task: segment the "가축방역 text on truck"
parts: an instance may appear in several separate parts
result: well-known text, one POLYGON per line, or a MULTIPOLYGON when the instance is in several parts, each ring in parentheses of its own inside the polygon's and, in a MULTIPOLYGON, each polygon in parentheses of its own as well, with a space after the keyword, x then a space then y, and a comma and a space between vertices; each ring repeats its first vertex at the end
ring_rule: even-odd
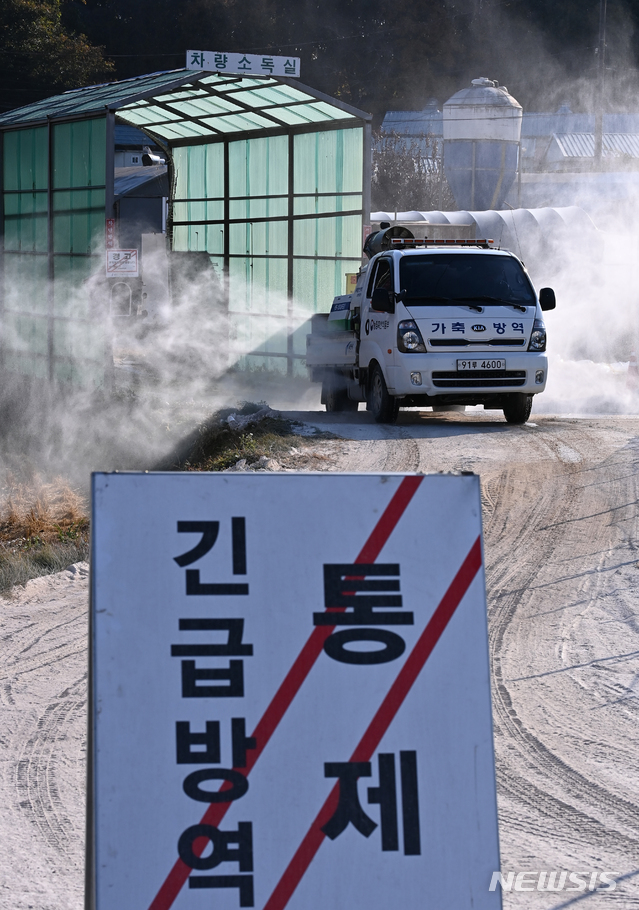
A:
POLYGON ((533 396, 543 391, 547 381, 546 330, 542 312, 556 308, 554 290, 545 287, 537 294, 522 262, 511 251, 495 249, 491 240, 416 240, 407 228, 387 226, 367 238, 364 249, 370 261, 360 269, 354 293, 335 298, 330 313, 313 316, 311 333, 307 337, 307 363, 312 381, 322 382, 322 402, 328 411, 355 411, 364 400, 378 423, 394 422, 400 407, 482 405, 488 409, 502 409, 508 423, 524 424, 530 415, 533 396))

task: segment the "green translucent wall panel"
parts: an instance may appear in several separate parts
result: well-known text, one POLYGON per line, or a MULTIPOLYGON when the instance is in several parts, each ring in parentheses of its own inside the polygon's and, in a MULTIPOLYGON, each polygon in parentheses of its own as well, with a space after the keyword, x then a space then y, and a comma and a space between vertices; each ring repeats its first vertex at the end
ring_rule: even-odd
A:
POLYGON ((288 251, 288 223, 283 221, 276 222, 259 222, 230 225, 230 254, 251 256, 264 255, 286 255, 288 251))
POLYGON ((251 372, 287 375, 287 361, 285 357, 278 358, 261 355, 251 356, 251 355, 240 356, 237 362, 237 368, 247 372, 251 372))
MULTIPOLYGON (((10 311, 46 314, 48 310, 47 292, 48 258, 43 255, 32 255, 4 253, 4 304, 5 312, 10 311)), ((9 342, 9 338, 5 337, 5 342, 9 342)))
POLYGON ((294 169, 294 193, 299 194, 355 192, 361 192, 363 175, 363 129, 349 129, 305 134, 295 136, 294 141, 295 164, 294 169))
POLYGON ((311 324, 310 320, 306 320, 302 325, 296 327, 291 334, 292 334, 292 345, 294 354, 305 356, 306 354, 306 337, 311 331, 311 324))
POLYGON ((48 349, 47 318, 26 313, 6 312, 5 315, 3 328, 8 348, 15 353, 41 355, 46 357, 48 349))
POLYGON ((90 301, 82 282, 98 270, 102 264, 102 260, 96 257, 56 255, 54 259, 54 316, 86 320, 90 313, 90 301))
POLYGON ((5 350, 3 356, 4 369, 11 372, 41 380, 46 380, 48 376, 48 365, 45 357, 38 357, 32 354, 23 354, 10 350, 5 350))
POLYGON ((4 137, 3 168, 3 181, 5 191, 17 190, 22 191, 28 190, 47 189, 48 151, 47 130, 46 126, 34 129, 18 130, 5 132, 4 137))
POLYGON ((4 250, 3 262, 4 316, 2 329, 4 368, 26 375, 43 378, 47 376, 47 283, 48 265, 46 255, 32 255, 38 252, 47 254, 47 196, 48 150, 47 129, 43 127, 5 133, 3 165, 4 195, 4 250))
POLYGON ((89 254, 102 244, 104 236, 105 201, 105 189, 94 190, 56 190, 53 194, 53 243, 55 252, 67 252, 89 254))
POLYGON ((105 382, 105 368, 100 369, 95 361, 67 360, 55 360, 53 371, 54 380, 62 385, 71 386, 84 389, 97 389, 104 388, 105 382))
POLYGON ((8 251, 30 251, 47 252, 47 191, 41 192, 15 193, 4 194, 4 248, 8 251))
MULTIPOLYGON (((224 198, 224 151, 221 143, 196 146, 180 147, 173 149, 173 157, 176 183, 175 194, 175 200, 224 198)), ((190 220, 181 218, 175 220, 190 220)))
POLYGON ((334 297, 345 293, 344 288, 344 273, 357 271, 361 262, 360 258, 349 261, 343 261, 336 263, 326 260, 300 259, 294 261, 293 270, 293 294, 296 305, 306 308, 310 312, 328 312, 334 297))
POLYGON ((356 195, 331 195, 327 196, 313 195, 309 195, 295 198, 294 203, 294 215, 319 214, 346 211, 361 211, 362 207, 362 197, 360 193, 356 195))
POLYGON ((173 229, 173 241, 172 248, 177 251, 206 251, 212 255, 223 256, 224 248, 224 227, 222 222, 217 224, 210 224, 176 225, 173 229))
POLYGON ((286 355, 287 350, 287 333, 285 320, 253 315, 250 319, 240 317, 236 314, 230 314, 231 326, 232 349, 237 357, 254 352, 286 355))
POLYGON ((361 243, 361 227, 362 219, 360 215, 329 217, 296 221, 294 225, 294 256, 323 256, 334 257, 359 258, 361 243))
POLYGON ((63 188, 99 186, 105 186, 106 158, 106 118, 57 124, 53 128, 53 188, 63 188))
POLYGON ((102 267, 102 260, 92 254, 102 249, 104 244, 106 159, 106 119, 99 119, 54 125, 53 146, 53 249, 56 254, 53 259, 54 277, 53 373, 55 380, 88 388, 102 386, 105 379, 105 331, 100 322, 90 320, 91 305, 82 282, 102 267))
MULTIPOLYGON (((344 293, 344 272, 357 271, 361 260, 363 148, 363 129, 355 128, 294 136, 294 184, 293 215, 303 217, 292 221, 293 249, 289 249, 289 136, 234 140, 228 143, 228 278, 231 339, 238 365, 248 369, 261 368, 287 372, 287 356, 289 347, 288 328, 293 328, 293 352, 303 358, 308 325, 304 314, 328 310, 335 295, 344 293), (291 302, 289 272, 291 255, 294 275, 291 302), (345 210, 359 214, 342 215, 345 210)), ((224 146, 223 142, 174 150, 176 193, 173 209, 173 248, 177 250, 207 250, 221 266, 224 249, 224 146)), ((302 364, 291 368, 303 372, 302 364)))
POLYGON ((233 259, 229 263, 229 308, 231 312, 276 315, 285 316, 288 308, 287 289, 287 260, 270 258, 260 259, 233 259))
POLYGON ((288 193, 288 138, 284 136, 236 141, 229 143, 229 197, 248 196, 282 195, 288 193))
POLYGON ((287 217, 288 212, 288 196, 275 198, 231 200, 229 206, 231 219, 245 219, 287 217))
POLYGON ((210 258, 213 266, 220 280, 224 274, 224 260, 222 254, 220 254, 217 256, 211 255, 210 258))
POLYGON ((172 208, 173 218, 174 222, 203 221, 222 221, 224 217, 224 202, 220 200, 216 201, 208 201, 187 202, 174 202, 172 208))
POLYGON ((53 344, 55 358, 80 362, 92 361, 97 365, 103 364, 105 355, 105 341, 103 327, 98 323, 93 323, 72 319, 67 320, 57 319, 55 322, 53 344))

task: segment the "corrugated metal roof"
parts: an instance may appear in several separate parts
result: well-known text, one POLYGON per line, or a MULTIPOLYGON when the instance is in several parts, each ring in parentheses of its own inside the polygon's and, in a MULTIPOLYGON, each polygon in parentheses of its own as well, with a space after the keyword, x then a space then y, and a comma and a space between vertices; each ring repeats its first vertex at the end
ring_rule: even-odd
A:
MULTIPOLYGON (((594 115, 582 113, 560 112, 555 113, 523 112, 521 137, 549 137, 554 134, 581 133, 593 132, 595 127, 594 115)), ((436 137, 443 137, 443 114, 433 110, 431 106, 421 111, 387 111, 382 124, 382 130, 408 136, 421 136, 429 133, 436 137)), ((609 133, 639 133, 639 113, 604 114, 604 130, 609 133)))
POLYGON ((521 137, 549 137, 556 133, 576 133, 594 131, 594 115, 586 114, 560 113, 548 113, 528 112, 523 115, 521 137))
POLYGON ((270 76, 238 76, 181 69, 80 89, 47 99, 0 116, 0 128, 62 120, 82 114, 88 116, 104 114, 107 109, 115 111, 118 121, 138 128, 161 141, 171 142, 198 138, 213 139, 230 134, 267 129, 359 119, 370 120, 370 115, 325 95, 294 80, 280 79, 270 76))
POLYGON ((388 111, 383 120, 381 129, 385 132, 394 132, 404 136, 413 136, 418 137, 428 134, 438 137, 443 137, 443 112, 428 108, 422 111, 388 111))
POLYGON ((120 148, 139 149, 150 144, 152 141, 148 135, 136 128, 123 124, 115 124, 115 144, 116 148, 120 148))
POLYGON ((167 165, 156 165, 158 166, 127 167, 115 168, 114 193, 116 198, 127 195, 142 196, 169 196, 167 165))
MULTIPOLYGON (((594 133, 572 133, 554 134, 553 137, 563 157, 570 158, 587 158, 594 157, 595 147, 594 133)), ((603 157, 611 158, 628 156, 634 158, 639 158, 639 134, 615 133, 603 133, 603 157)))

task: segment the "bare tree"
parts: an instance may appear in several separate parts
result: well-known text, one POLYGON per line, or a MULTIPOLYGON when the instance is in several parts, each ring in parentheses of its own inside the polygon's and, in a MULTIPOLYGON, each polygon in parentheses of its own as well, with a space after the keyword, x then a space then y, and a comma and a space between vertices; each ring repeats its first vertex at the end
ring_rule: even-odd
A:
POLYGON ((372 181, 372 211, 410 211, 449 210, 457 208, 443 172, 442 163, 443 141, 428 134, 405 137, 395 132, 378 131, 373 134, 372 181))

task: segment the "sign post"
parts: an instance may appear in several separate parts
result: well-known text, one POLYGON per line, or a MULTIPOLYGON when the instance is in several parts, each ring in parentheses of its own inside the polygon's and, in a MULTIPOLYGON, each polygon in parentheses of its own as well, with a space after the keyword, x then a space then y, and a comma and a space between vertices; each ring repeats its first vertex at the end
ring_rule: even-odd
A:
POLYGON ((387 910, 396 903, 409 910, 445 906, 500 910, 500 892, 487 890, 499 861, 479 488, 477 476, 193 474, 95 474, 93 480, 89 830, 87 908, 152 910, 254 907, 264 910, 387 910))

